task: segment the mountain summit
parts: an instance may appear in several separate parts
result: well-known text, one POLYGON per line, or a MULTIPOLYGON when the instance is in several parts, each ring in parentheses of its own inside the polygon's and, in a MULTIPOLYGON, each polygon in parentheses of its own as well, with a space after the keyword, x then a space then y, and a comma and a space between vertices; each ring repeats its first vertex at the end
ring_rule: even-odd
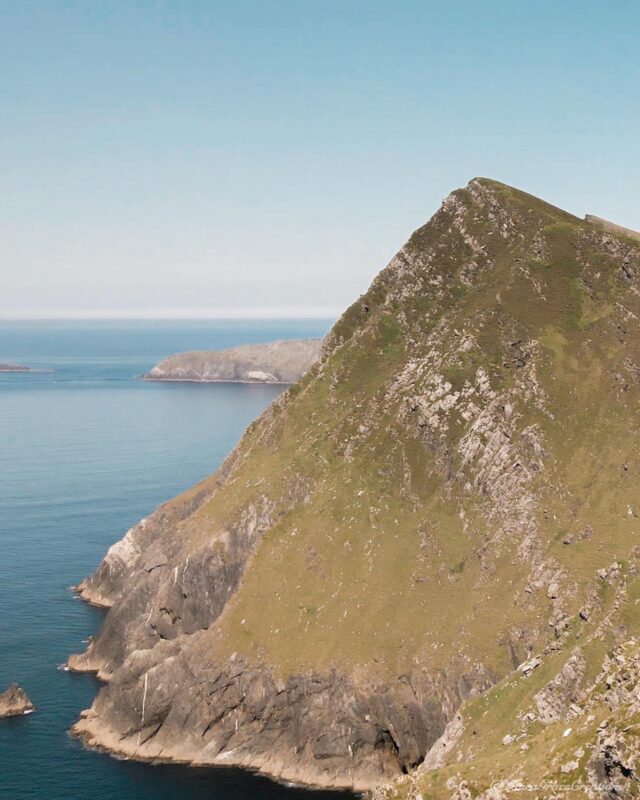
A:
POLYGON ((635 681, 640 674, 640 501, 639 412, 640 390, 640 243, 623 233, 591 224, 508 186, 480 177, 449 196, 431 220, 416 232, 329 334, 319 362, 248 428, 241 442, 215 474, 143 520, 110 549, 96 573, 78 587, 84 599, 110 608, 100 632, 85 654, 69 659, 73 669, 95 671, 108 682, 73 729, 89 744, 140 759, 245 765, 282 778, 310 784, 375 789, 377 796, 418 798, 527 797, 521 785, 544 781, 578 787, 562 797, 601 796, 636 785, 640 702, 635 681))

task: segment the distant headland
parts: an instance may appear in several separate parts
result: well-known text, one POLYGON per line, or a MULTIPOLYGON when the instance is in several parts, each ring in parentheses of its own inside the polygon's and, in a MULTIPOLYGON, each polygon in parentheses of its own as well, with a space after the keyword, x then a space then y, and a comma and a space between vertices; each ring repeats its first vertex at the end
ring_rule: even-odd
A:
POLYGON ((28 372, 33 371, 29 367, 22 365, 10 363, 0 363, 0 372, 28 372))
POLYGON ((214 351, 193 351, 170 356, 157 364, 141 378, 150 381, 223 382, 286 384, 294 383, 306 372, 319 356, 322 345, 322 339, 301 339, 258 344, 248 344, 229 349, 214 351))
POLYGON ((51 372, 54 370, 32 368, 24 365, 12 363, 4 363, 0 362, 0 373, 32 373, 51 372))

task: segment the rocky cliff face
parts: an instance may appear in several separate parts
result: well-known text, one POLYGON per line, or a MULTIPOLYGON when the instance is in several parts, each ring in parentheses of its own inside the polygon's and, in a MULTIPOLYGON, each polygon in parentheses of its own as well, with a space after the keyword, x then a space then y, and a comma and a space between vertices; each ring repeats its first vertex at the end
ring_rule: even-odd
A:
POLYGON ((197 351, 178 354, 165 359, 151 369, 149 373, 142 377, 146 380, 208 382, 277 383, 296 383, 318 358, 322 344, 322 339, 304 339, 245 345, 220 351, 197 351))
MULTIPOLYGON (((110 607, 104 625, 86 653, 69 659, 72 668, 97 671, 107 684, 73 730, 90 744, 141 759, 245 765, 298 782, 366 789, 411 774, 380 793, 417 798, 425 785, 444 796, 476 796, 448 760, 461 759, 490 785, 500 764, 491 747, 510 748, 505 774, 524 760, 519 731, 506 730, 518 708, 539 731, 563 724, 599 671, 608 648, 630 634, 636 619, 622 617, 617 575, 631 597, 640 504, 638 451, 640 248, 631 239, 597 228, 512 188, 480 178, 450 195, 436 215, 415 234, 328 335, 320 361, 255 422, 219 471, 130 530, 79 590, 87 600, 110 607), (451 781, 433 784, 433 769, 451 781)), ((594 780, 617 758, 603 743, 602 756, 590 755, 594 780)))

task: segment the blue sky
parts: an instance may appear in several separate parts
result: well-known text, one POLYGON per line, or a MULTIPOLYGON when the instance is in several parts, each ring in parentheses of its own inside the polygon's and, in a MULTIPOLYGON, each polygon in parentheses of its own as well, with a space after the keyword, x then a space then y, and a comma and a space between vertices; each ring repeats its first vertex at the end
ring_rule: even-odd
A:
POLYGON ((639 2, 442 0, 297 2, 189 0, 134 2, 0 0, 0 271, 0 316, 67 315, 197 316, 219 314, 336 313, 361 293, 413 230, 435 211, 444 196, 476 175, 486 175, 520 187, 579 214, 595 213, 640 229, 640 6, 639 2))

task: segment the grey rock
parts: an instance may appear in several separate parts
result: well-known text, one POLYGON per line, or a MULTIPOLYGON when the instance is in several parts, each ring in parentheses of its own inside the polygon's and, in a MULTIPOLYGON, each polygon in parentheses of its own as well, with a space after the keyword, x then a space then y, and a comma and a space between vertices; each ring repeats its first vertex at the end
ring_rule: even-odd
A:
POLYGON ((521 664, 517 669, 525 676, 529 676, 542 662, 540 658, 535 657, 521 664))
POLYGON ((35 708, 25 691, 14 682, 5 691, 0 693, 0 720, 7 717, 24 715, 33 712, 35 708))
MULTIPOLYGON (((192 635, 189 649, 182 649, 180 640, 162 642, 152 650, 134 652, 100 692, 91 710, 74 726, 74 734, 90 745, 106 746, 114 752, 148 760, 168 758, 199 764, 223 764, 258 767, 271 771, 277 762, 281 777, 310 784, 356 787, 363 790, 416 767, 448 723, 432 679, 423 672, 404 681, 364 688, 339 672, 294 674, 287 678, 284 691, 278 691, 277 680, 266 665, 251 665, 243 658, 218 662, 210 651, 205 631, 192 635), (206 660, 198 654, 207 651, 206 660)), ((469 685, 482 685, 481 676, 465 676, 469 685)))
POLYGON ((543 723, 548 724, 570 718, 571 712, 571 705, 579 698, 579 691, 584 675, 586 667, 586 661, 582 651, 576 647, 557 675, 544 687, 534 697, 539 717, 543 723))

